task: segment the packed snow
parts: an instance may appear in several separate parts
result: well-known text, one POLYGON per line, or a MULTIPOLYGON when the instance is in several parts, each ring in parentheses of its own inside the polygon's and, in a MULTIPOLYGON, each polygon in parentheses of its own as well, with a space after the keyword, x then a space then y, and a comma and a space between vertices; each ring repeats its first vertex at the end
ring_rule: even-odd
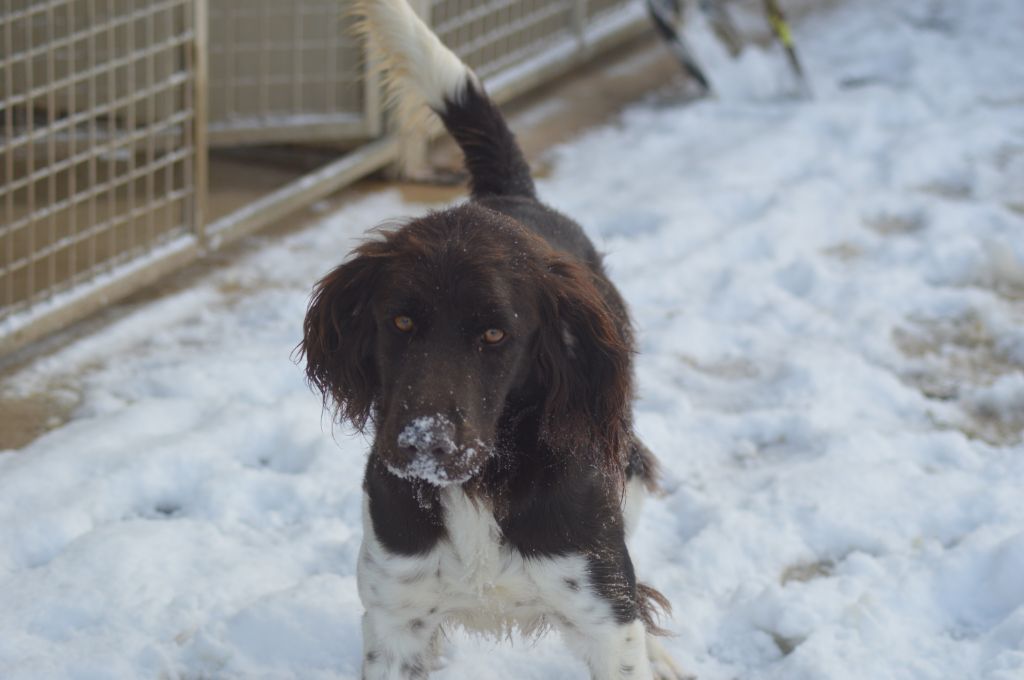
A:
MULTIPOLYGON (((815 98, 792 100, 778 53, 753 49, 732 63, 697 21, 689 36, 721 95, 687 106, 665 93, 553 152, 553 173, 539 185, 544 199, 580 220, 608 255, 609 270, 632 307, 639 333, 637 424, 665 465, 668 493, 647 505, 631 545, 638 573, 670 597, 676 610, 665 645, 700 680, 1022 679, 1024 675, 1024 3, 1019 0, 855 0, 812 15, 794 28, 815 98)), ((361 477, 368 441, 329 421, 291 358, 312 283, 341 259, 369 226, 424 210, 387 191, 352 202, 311 229, 270 242, 179 292, 152 303, 16 373, 2 388, 11 394, 47 391, 77 402, 71 421, 20 450, 0 453, 0 677, 5 679, 198 678, 351 679, 359 676, 361 611, 353 575, 361 533, 361 477)), ((583 679, 586 671, 552 635, 537 641, 490 641, 454 634, 440 678, 583 679)))

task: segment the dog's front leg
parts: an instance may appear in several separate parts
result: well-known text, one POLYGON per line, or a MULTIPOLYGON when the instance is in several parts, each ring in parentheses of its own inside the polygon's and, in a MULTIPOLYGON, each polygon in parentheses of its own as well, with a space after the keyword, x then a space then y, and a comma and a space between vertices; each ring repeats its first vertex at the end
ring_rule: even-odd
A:
POLYGON ((647 631, 643 622, 636 614, 636 610, 626 574, 615 566, 615 561, 590 561, 582 556, 551 561, 546 569, 535 568, 534 578, 542 588, 545 601, 554 606, 553 618, 568 644, 587 665, 593 680, 653 680, 653 676, 647 648, 647 631), (620 612, 633 611, 634 619, 626 622, 620 612))
POLYGON ((601 551, 594 550, 589 557, 562 558, 551 562, 549 568, 535 570, 534 578, 543 588, 546 601, 554 606, 553 619, 561 630, 567 643, 588 666, 593 680, 684 680, 684 676, 658 645, 652 641, 640 614, 641 608, 638 598, 643 596, 637 589, 628 552, 623 542, 617 552, 606 545, 601 551))
POLYGON ((598 627, 593 627, 574 641, 590 670, 593 680, 652 680, 653 676, 647 650, 647 633, 642 621, 637 620, 626 624, 608 623, 598 627))
POLYGON ((432 574, 437 570, 430 557, 414 558, 390 555, 371 537, 363 543, 357 571, 360 597, 366 610, 363 619, 363 680, 424 680, 437 665, 441 619, 439 595, 432 574))
POLYGON ((379 610, 368 610, 363 616, 363 631, 364 649, 362 672, 362 680, 425 680, 436 664, 439 628, 436 624, 432 626, 422 619, 395 615, 379 610))

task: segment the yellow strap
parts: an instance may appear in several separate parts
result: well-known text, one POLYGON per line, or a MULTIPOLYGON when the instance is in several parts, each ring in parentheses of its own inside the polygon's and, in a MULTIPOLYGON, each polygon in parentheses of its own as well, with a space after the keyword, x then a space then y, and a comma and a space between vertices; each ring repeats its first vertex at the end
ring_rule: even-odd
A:
POLYGON ((773 15, 771 19, 773 27, 780 40, 787 48, 791 48, 793 45, 792 35, 788 24, 778 16, 773 15))

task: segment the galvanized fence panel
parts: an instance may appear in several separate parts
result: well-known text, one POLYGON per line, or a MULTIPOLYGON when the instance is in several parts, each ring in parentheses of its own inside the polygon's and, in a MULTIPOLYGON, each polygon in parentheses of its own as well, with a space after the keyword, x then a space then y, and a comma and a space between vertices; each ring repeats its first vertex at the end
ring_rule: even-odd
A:
POLYGON ((430 0, 430 21, 436 33, 485 79, 539 55, 569 39, 585 43, 587 30, 596 20, 614 11, 637 5, 636 0, 471 0, 430 0))
POLYGON ((443 42, 450 47, 482 77, 486 78, 530 56, 536 55, 560 38, 572 36, 576 29, 577 0, 480 0, 473 2, 462 0, 432 0, 430 4, 430 23, 443 42))
MULTIPOLYGON (((66 324, 198 257, 203 251, 251 232, 397 159, 402 145, 392 134, 382 134, 378 87, 367 69, 361 46, 347 32, 343 3, 329 0, 0 0, 0 356, 66 324), (207 146, 288 142, 330 141, 362 147, 207 226, 204 220, 207 146)), ((484 77, 492 95, 500 102, 570 69, 575 64, 644 30, 642 6, 632 0, 411 0, 441 38, 484 77)))
POLYGON ((0 178, 0 331, 18 314, 45 307, 66 292, 88 285, 126 263, 146 256, 175 238, 194 234, 197 194, 193 47, 196 19, 192 0, 8 0, 0 17, 0 178))
POLYGON ((308 142, 318 140, 346 140, 373 137, 379 133, 380 123, 376 89, 367 85, 362 48, 349 29, 349 22, 338 0, 212 0, 210 7, 210 61, 209 134, 211 144, 218 146, 280 142, 308 142))

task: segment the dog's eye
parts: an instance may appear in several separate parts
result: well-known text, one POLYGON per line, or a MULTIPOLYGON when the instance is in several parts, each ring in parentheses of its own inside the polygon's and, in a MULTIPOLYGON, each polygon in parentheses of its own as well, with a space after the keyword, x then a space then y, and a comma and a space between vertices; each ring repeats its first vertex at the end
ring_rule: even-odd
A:
POLYGON ((483 341, 488 344, 496 344, 501 342, 505 337, 505 333, 503 330, 495 328, 490 328, 485 331, 482 337, 483 341))
POLYGON ((395 316, 393 320, 394 325, 399 331, 406 332, 413 330, 415 324, 411 318, 403 315, 395 316))

